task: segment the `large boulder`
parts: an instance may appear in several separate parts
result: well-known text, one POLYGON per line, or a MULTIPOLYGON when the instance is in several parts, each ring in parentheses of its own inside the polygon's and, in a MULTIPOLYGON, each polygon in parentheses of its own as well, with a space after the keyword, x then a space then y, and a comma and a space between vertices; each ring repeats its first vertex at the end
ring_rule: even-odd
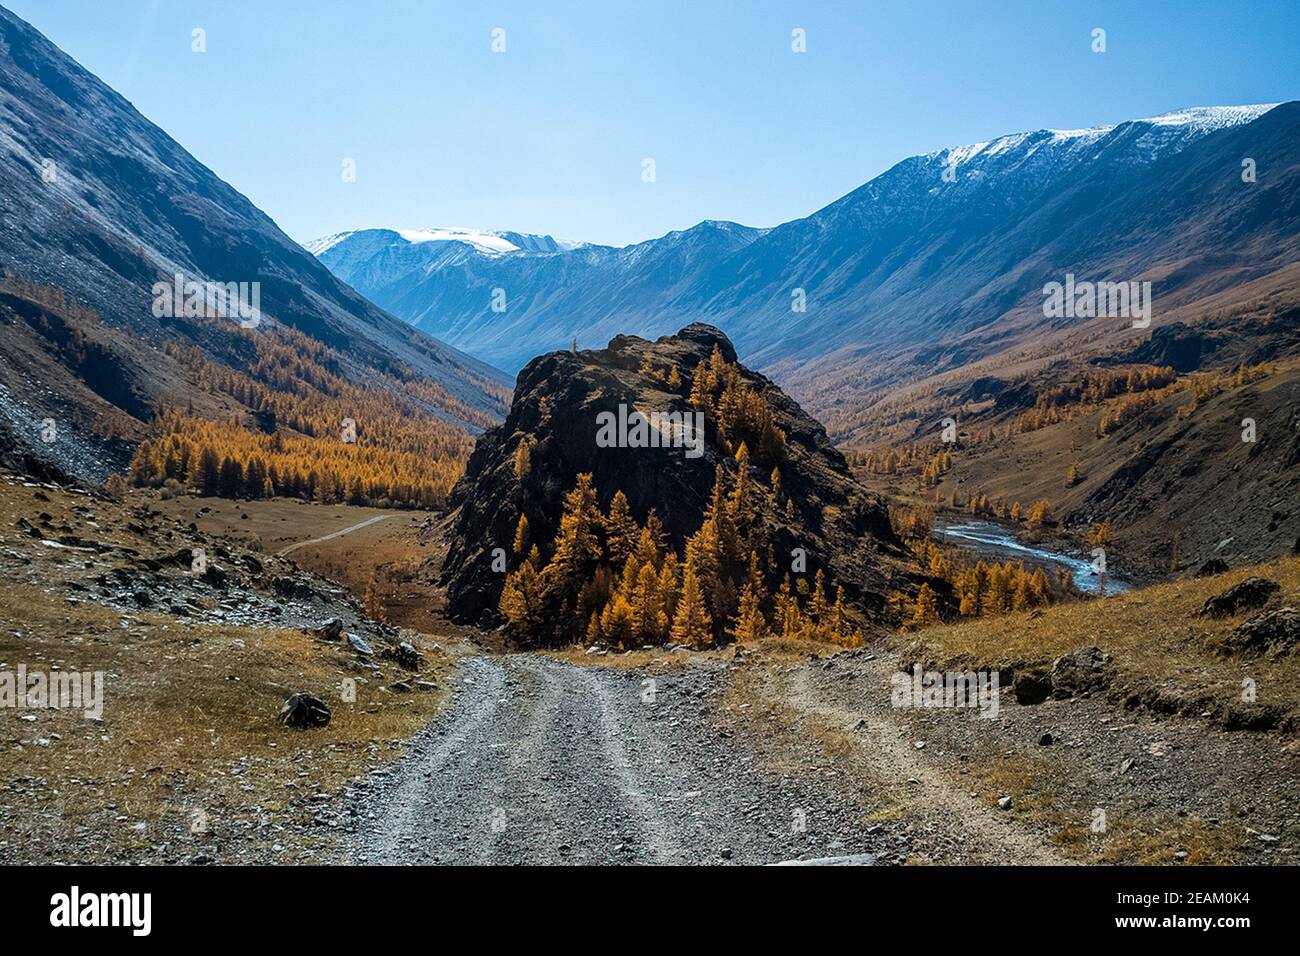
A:
POLYGON ((331 717, 331 711, 324 701, 308 693, 296 693, 285 701, 279 713, 279 721, 287 727, 299 729, 323 727, 329 724, 331 717))
POLYGON ((1258 577, 1250 577, 1225 591, 1208 599, 1199 613, 1201 617, 1221 618, 1231 616, 1244 611, 1262 608, 1280 587, 1276 582, 1258 577))
POLYGON ((382 656, 386 659, 394 660, 400 668, 411 671, 418 671, 422 661, 422 657, 418 650, 411 643, 403 641, 394 646, 385 647, 382 656))
POLYGON ((1051 673, 1052 696, 1056 699, 1066 699, 1103 688, 1109 683, 1110 675, 1109 666, 1111 658, 1098 647, 1089 647, 1061 656, 1054 661, 1051 673))
POLYGON ((1300 610, 1290 607, 1283 607, 1252 618, 1237 626, 1230 635, 1227 643, 1229 648, 1250 655, 1259 655, 1269 652, 1288 653, 1300 643, 1300 610))

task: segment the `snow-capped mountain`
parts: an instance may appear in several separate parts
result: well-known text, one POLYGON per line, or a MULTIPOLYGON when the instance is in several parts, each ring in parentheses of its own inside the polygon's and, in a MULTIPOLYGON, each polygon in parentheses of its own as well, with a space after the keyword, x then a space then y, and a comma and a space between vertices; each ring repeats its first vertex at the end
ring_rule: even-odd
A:
POLYGON ((319 256, 340 243, 355 239, 365 241, 373 239, 385 244, 403 244, 415 246, 427 244, 458 243, 482 254, 497 255, 518 252, 555 252, 571 250, 587 244, 580 242, 558 240, 548 235, 527 234, 509 231, 499 232, 456 227, 435 227, 422 229, 403 229, 395 230, 378 228, 347 231, 307 242, 303 246, 314 255, 319 256))
POLYGON ((538 352, 567 346, 576 335, 581 345, 599 345, 618 331, 657 336, 699 319, 727 330, 744 360, 784 377, 862 362, 918 354, 965 336, 962 347, 939 349, 947 362, 973 360, 989 349, 968 339, 1003 342, 1026 331, 1025 321, 1004 329, 1008 315, 1040 302, 1043 283, 1069 272, 1130 280, 1159 275, 1157 296, 1195 295, 1267 273, 1295 254, 1297 235, 1293 182, 1300 104, 1194 108, 1085 130, 1037 130, 911 157, 806 218, 763 230, 715 220, 625 248, 589 246, 530 254, 484 248, 483 242, 414 243, 387 229, 322 239, 317 255, 333 272, 373 300, 421 328, 503 368, 516 369, 538 352), (1257 183, 1242 181, 1246 157, 1261 171, 1257 183), (492 310, 495 289, 505 292, 505 311, 492 310))

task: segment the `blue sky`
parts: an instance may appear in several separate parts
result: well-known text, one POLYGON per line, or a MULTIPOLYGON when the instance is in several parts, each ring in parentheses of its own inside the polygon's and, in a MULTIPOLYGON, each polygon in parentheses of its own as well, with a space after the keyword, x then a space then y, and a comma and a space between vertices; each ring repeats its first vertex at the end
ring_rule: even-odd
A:
POLYGON ((809 214, 909 155, 1028 129, 1084 127, 1161 113, 1185 106, 1270 102, 1300 98, 1300 2, 1070 2, 1059 0, 836 2, 474 2, 298 0, 1 0, 113 87, 301 241, 353 227, 450 225, 547 233, 563 238, 623 244, 716 218, 764 227, 809 214), (505 28, 506 53, 491 53, 491 30, 505 28), (791 30, 806 30, 807 53, 791 52, 791 30), (1091 30, 1106 29, 1107 52, 1092 53, 1091 30), (206 30, 207 53, 191 52, 193 28, 206 30), (342 159, 356 159, 357 182, 342 182, 342 159), (641 182, 644 158, 656 160, 656 182, 641 182))

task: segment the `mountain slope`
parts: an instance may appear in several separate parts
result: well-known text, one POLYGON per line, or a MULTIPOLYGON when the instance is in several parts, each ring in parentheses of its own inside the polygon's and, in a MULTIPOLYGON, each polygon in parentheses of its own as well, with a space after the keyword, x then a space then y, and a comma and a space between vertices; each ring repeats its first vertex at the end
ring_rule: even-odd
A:
POLYGON ((1300 214, 1296 199, 1300 153, 1300 103, 1278 106, 1198 108, 1098 129, 1023 133, 906 159, 857 190, 808 217, 764 231, 713 222, 621 250, 594 248, 540 255, 488 256, 470 252, 451 263, 429 263, 421 270, 392 270, 360 249, 354 257, 342 242, 322 254, 322 261, 398 314, 457 345, 507 367, 517 367, 538 350, 622 330, 654 335, 699 319, 726 330, 744 359, 786 382, 818 412, 829 409, 827 396, 859 395, 876 386, 949 369, 1095 323, 1042 319, 1042 286, 1072 271, 1082 277, 1153 281, 1157 314, 1277 270, 1300 255, 1300 214), (491 289, 506 290, 506 312, 490 311, 491 289), (1243 158, 1255 160, 1257 182, 1242 182, 1243 158), (807 311, 791 310, 795 289, 805 290, 807 311))
MULTIPOLYGON (((127 414, 146 415, 171 397, 167 382, 179 374, 152 347, 176 338, 212 349, 224 335, 218 323, 155 315, 154 284, 181 273, 187 281, 259 284, 263 328, 291 327, 334 350, 342 373, 359 382, 378 375, 429 380, 446 396, 430 410, 461 426, 478 430, 502 410, 506 380, 494 368, 425 336, 376 307, 334 277, 245 198, 208 170, 122 98, 9 11, 0 8, 0 267, 23 280, 65 292, 94 313, 125 353, 134 353, 121 369, 140 373, 132 383, 140 401, 127 414)), ((41 390, 39 353, 51 354, 27 324, 10 312, 2 383, 20 404, 41 390)), ((7 415, 11 429, 24 430, 18 415, 7 415)))

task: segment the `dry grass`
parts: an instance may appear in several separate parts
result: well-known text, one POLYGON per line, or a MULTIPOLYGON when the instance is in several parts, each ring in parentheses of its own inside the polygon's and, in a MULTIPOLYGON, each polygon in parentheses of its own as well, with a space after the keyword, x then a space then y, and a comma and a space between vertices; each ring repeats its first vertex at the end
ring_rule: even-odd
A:
POLYGON ((1158 684, 1179 695, 1209 696, 1226 705, 1240 701, 1243 678, 1255 680, 1259 702, 1291 710, 1300 709, 1300 654, 1252 658, 1223 654, 1224 641, 1233 628, 1255 611, 1216 621, 1196 616, 1206 600, 1250 576, 1261 576, 1277 582, 1282 589, 1271 605, 1300 605, 1300 558, 1286 558, 1208 578, 1173 582, 1098 600, 1055 606, 1033 619, 1022 613, 929 628, 916 635, 921 649, 941 664, 962 662, 993 665, 1012 662, 1045 662, 1083 647, 1096 645, 1112 655, 1119 674, 1143 683, 1158 684))
MULTIPOLYGON (((438 712, 445 700, 451 657, 425 643, 424 680, 437 681, 437 691, 393 692, 385 686, 399 675, 394 664, 384 662, 382 679, 360 670, 343 650, 298 631, 197 625, 158 614, 123 613, 91 604, 68 604, 40 588, 14 587, 0 595, 0 669, 104 671, 103 723, 89 721, 79 710, 0 711, 0 778, 33 777, 43 782, 44 802, 57 808, 66 826, 75 826, 81 816, 115 802, 119 813, 147 821, 171 813, 230 806, 274 811, 318 788, 328 791, 399 752, 401 742, 438 712), (278 724, 277 715, 284 698, 297 691, 311 692, 329 703, 334 717, 326 728, 293 731, 278 724), (357 702, 341 701, 343 679, 357 680, 357 702), (35 714, 36 721, 21 721, 22 713, 35 714)), ((10 812, 44 812, 25 800, 10 812)))

